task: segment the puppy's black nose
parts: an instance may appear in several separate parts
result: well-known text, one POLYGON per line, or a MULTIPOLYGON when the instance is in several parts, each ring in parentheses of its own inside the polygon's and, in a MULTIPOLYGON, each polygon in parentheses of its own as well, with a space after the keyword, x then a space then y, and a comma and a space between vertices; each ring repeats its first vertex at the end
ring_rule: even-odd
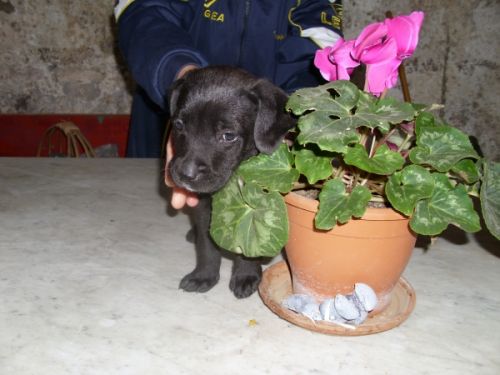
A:
POLYGON ((195 180, 204 173, 206 172, 207 168, 206 164, 200 161, 201 162, 194 162, 188 163, 184 166, 180 172, 182 178, 186 180, 193 181, 195 180))

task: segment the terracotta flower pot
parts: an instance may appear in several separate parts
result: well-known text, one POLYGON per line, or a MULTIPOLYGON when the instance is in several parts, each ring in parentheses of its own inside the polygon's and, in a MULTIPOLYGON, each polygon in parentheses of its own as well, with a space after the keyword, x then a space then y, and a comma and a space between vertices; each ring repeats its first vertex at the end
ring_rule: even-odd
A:
POLYGON ((416 240, 416 236, 409 227, 407 218, 389 208, 368 208, 362 219, 354 219, 343 225, 336 225, 331 231, 322 231, 314 229, 314 218, 319 202, 292 192, 285 197, 288 212, 290 229, 289 240, 285 248, 292 275, 293 292, 312 295, 320 302, 326 298, 341 294, 351 294, 355 283, 362 282, 371 286, 376 292, 379 302, 373 314, 380 312, 389 304, 391 292, 396 285, 411 256, 416 240))

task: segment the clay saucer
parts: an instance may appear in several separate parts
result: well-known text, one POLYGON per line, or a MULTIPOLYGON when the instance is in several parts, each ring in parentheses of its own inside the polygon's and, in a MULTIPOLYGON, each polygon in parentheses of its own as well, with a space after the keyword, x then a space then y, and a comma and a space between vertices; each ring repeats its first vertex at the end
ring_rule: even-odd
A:
POLYGON ((353 329, 332 323, 319 321, 315 322, 282 306, 282 301, 292 294, 292 286, 290 273, 287 264, 282 261, 271 266, 264 271, 262 280, 259 287, 259 293, 263 301, 268 308, 280 317, 296 325, 309 330, 326 334, 348 336, 366 335, 385 331, 393 328, 399 325, 406 320, 414 308, 416 299, 415 293, 412 287, 404 278, 400 278, 392 293, 391 301, 388 307, 383 311, 373 316, 369 316, 367 320, 353 329))

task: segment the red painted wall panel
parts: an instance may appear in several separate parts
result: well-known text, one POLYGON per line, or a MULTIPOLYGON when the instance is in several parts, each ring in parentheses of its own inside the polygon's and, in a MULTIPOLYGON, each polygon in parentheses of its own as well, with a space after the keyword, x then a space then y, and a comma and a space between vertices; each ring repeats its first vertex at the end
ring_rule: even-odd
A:
POLYGON ((107 144, 117 144, 120 158, 125 156, 129 121, 130 115, 84 114, 0 114, 0 156, 31 157, 36 156, 38 146, 46 129, 55 124, 62 121, 69 121, 74 123, 80 130, 94 148, 107 144))

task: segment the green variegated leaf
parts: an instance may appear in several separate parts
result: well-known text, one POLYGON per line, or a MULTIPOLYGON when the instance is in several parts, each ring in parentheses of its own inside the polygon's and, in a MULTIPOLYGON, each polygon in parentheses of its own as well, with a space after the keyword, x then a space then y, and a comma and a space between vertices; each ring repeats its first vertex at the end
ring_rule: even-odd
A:
POLYGON ((417 202, 414 214, 410 222, 411 228, 417 233, 427 235, 436 235, 441 233, 450 223, 468 232, 475 232, 480 230, 480 224, 479 217, 474 209, 472 200, 467 193, 464 185, 457 185, 455 188, 450 182, 445 174, 435 173, 432 176, 434 180, 434 189, 431 197, 426 199, 422 199, 417 202))
POLYGON ((359 98, 357 103, 357 107, 365 108, 369 107, 375 103, 378 99, 373 95, 369 93, 363 91, 359 91, 359 98))
POLYGON ((361 217, 364 213, 368 203, 371 198, 371 194, 369 190, 366 186, 356 186, 350 194, 346 193, 343 182, 338 179, 327 181, 323 187, 319 196, 319 208, 315 218, 315 228, 322 230, 328 230, 333 228, 337 222, 341 223, 345 223, 353 217, 361 217))
POLYGON ((294 114, 299 115, 298 126, 300 130, 297 141, 301 144, 315 143, 323 150, 338 152, 344 152, 347 145, 358 141, 359 137, 355 130, 358 125, 353 121, 352 114, 360 96, 360 90, 353 84, 347 81, 335 81, 321 86, 299 90, 292 94, 287 103, 287 110, 291 110, 294 114))
POLYGON ((397 152, 391 151, 386 144, 379 147, 371 158, 369 157, 367 152, 364 147, 359 144, 355 144, 354 146, 348 148, 345 157, 345 162, 350 165, 354 165, 360 169, 372 173, 382 175, 389 175, 402 168, 406 160, 397 152))
POLYGON ((294 92, 290 97, 286 105, 286 109, 291 111, 296 115, 301 115, 308 111, 327 111, 331 115, 339 117, 343 117, 349 114, 351 110, 358 102, 360 91, 355 85, 348 81, 339 80, 315 87, 300 89, 294 92), (338 95, 334 101, 331 90, 337 91, 338 95))
POLYGON ((477 181, 477 182, 471 185, 465 185, 466 190, 469 195, 472 196, 478 197, 480 194, 481 185, 481 181, 477 181))
POLYGON ((489 230, 496 238, 500 240, 500 163, 494 162, 488 162, 484 164, 484 176, 480 196, 483 215, 486 225, 489 230))
POLYGON ((224 249, 250 257, 269 256, 278 255, 288 238, 288 218, 283 197, 277 192, 266 192, 260 187, 253 183, 243 183, 240 177, 235 174, 225 187, 213 196, 212 207, 212 216, 210 233, 215 242, 224 249))
POLYGON ((412 120, 416 112, 412 105, 398 102, 391 98, 376 100, 373 96, 361 91, 353 84, 347 81, 335 81, 318 87, 302 89, 292 94, 287 104, 287 109, 299 116, 298 125, 300 132, 297 138, 298 142, 303 145, 310 143, 316 144, 323 150, 344 153, 348 145, 358 142, 359 136, 356 131, 357 127, 379 128, 384 132, 388 131, 391 124, 412 120))
POLYGON ((426 127, 433 127, 437 125, 435 119, 434 115, 428 112, 421 112, 417 117, 415 122, 417 131, 418 132, 422 129, 426 127))
POLYGON ((410 103, 400 102, 393 98, 384 98, 368 105, 359 105, 355 115, 356 120, 358 120, 359 124, 372 128, 380 128, 383 132, 387 132, 390 128, 390 124, 398 124, 404 121, 410 121, 414 119, 416 111, 410 103))
POLYGON ((251 158, 241 164, 237 172, 241 175, 246 183, 252 182, 264 187, 269 190, 279 191, 283 193, 289 192, 294 184, 298 179, 299 173, 296 169, 292 168, 293 162, 293 156, 285 144, 281 144, 279 148, 271 155, 261 154, 251 158))
POLYGON ((431 166, 440 172, 446 172, 452 168, 456 163, 465 158, 474 158, 478 160, 479 156, 474 149, 467 135, 459 130, 445 125, 441 126, 422 126, 417 122, 416 130, 417 138, 417 146, 410 153, 410 160, 416 164, 431 166))
POLYGON ((416 111, 421 112, 427 109, 428 107, 428 105, 419 103, 411 103, 411 104, 416 111))
POLYGON ((298 121, 298 127, 300 131, 297 140, 300 144, 305 145, 309 143, 317 144, 322 150, 342 153, 346 151, 347 145, 355 143, 359 141, 359 136, 356 131, 356 125, 352 122, 353 118, 350 116, 342 118, 332 118, 328 112, 314 111, 300 117, 298 121))
POLYGON ((453 172, 459 176, 468 184, 473 184, 479 180, 479 172, 476 163, 469 159, 464 159, 460 161, 455 165, 451 168, 452 172, 453 172))
POLYGON ((310 184, 314 184, 318 181, 328 178, 333 173, 332 160, 332 155, 324 152, 315 153, 313 150, 307 149, 301 149, 295 153, 295 165, 298 171, 305 176, 310 184))
POLYGON ((430 173, 423 167, 415 165, 410 165, 390 176, 385 188, 386 195, 393 208, 408 216, 409 216, 413 213, 416 203, 421 199, 430 198, 432 194, 434 186, 434 180, 430 173))

